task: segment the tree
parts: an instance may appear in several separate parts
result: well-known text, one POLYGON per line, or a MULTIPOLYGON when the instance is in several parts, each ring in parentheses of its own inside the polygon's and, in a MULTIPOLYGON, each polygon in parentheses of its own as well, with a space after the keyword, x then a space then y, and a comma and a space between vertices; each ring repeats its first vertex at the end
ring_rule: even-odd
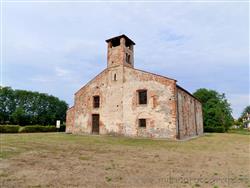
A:
POLYGON ((15 124, 21 125, 25 125, 27 122, 27 120, 25 112, 23 108, 21 107, 17 107, 19 108, 15 108, 17 109, 12 113, 10 117, 11 121, 15 124))
POLYGON ((43 124, 41 125, 55 124, 56 120, 65 121, 66 117, 66 111, 68 107, 67 103, 51 95, 46 94, 42 93, 28 91, 22 90, 14 90, 9 87, 0 87, 0 124, 5 124, 7 123, 23 125, 34 124, 43 124))
POLYGON ((250 114, 250 106, 246 106, 243 111, 240 117, 242 119, 247 113, 250 114))
POLYGON ((243 111, 239 119, 237 120, 241 122, 243 126, 247 126, 247 125, 249 122, 247 115, 248 114, 250 114, 250 106, 246 106, 243 111))
POLYGON ((1 124, 5 122, 9 122, 10 120, 10 114, 12 114, 14 112, 15 108, 14 94, 13 90, 9 87, 0 87, 0 122, 1 124))
POLYGON ((206 128, 217 130, 217 128, 220 128, 226 131, 228 130, 230 126, 232 126, 233 122, 233 118, 231 114, 232 110, 225 96, 225 94, 219 94, 217 91, 205 89, 206 88, 201 88, 196 91, 193 95, 197 98, 199 99, 202 104, 203 113, 204 119, 204 127, 206 131, 206 128))

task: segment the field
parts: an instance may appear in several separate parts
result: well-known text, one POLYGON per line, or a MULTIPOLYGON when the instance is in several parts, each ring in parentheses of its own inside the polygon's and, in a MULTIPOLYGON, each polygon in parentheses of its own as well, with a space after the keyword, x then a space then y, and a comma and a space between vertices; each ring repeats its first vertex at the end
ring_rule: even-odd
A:
POLYGON ((250 135, 235 133, 207 134, 201 137, 192 139, 188 141, 155 140, 105 136, 87 136, 73 135, 61 133, 32 133, 28 134, 1 134, 0 186, 4 187, 104 187, 146 187, 150 188, 157 187, 208 187, 212 188, 229 187, 250 187, 250 135))

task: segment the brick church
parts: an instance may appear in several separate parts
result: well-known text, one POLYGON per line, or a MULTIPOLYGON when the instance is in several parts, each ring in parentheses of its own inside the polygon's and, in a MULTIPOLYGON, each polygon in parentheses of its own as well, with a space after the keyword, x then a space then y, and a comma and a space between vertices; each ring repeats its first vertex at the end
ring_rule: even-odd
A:
POLYGON ((90 81, 76 92, 74 96, 74 105, 67 111, 66 124, 66 132, 76 134, 110 134, 137 137, 184 139, 203 134, 203 128, 202 105, 194 96, 177 84, 175 79, 170 78, 140 70, 134 68, 134 47, 135 43, 125 35, 121 35, 107 40, 107 68, 90 81))

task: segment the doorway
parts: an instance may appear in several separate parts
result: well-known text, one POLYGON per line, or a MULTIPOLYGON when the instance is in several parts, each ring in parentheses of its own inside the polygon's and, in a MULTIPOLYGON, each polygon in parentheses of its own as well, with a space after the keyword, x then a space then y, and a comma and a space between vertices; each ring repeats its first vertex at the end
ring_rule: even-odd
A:
POLYGON ((95 134, 99 134, 99 114, 92 114, 92 133, 95 134))

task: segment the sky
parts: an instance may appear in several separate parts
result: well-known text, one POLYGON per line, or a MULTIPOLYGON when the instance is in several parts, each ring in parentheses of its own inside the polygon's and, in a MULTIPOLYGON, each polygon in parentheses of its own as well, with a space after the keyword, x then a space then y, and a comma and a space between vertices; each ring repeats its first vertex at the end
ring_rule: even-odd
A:
POLYGON ((155 3, 149 2, 114 2, 110 3, 106 2, 101 3, 65 2, 13 2, 3 1, 1 9, 2 21, 1 40, 2 50, 2 84, 17 89, 22 89, 46 93, 56 96, 65 101, 71 106, 73 102, 74 93, 106 67, 107 44, 104 40, 124 33, 135 42, 135 67, 144 70, 179 80, 178 84, 192 93, 200 88, 212 89, 225 94, 233 110, 233 115, 236 119, 250 102, 249 88, 249 4, 245 2, 212 2, 208 3, 177 2, 159 2, 155 3))

